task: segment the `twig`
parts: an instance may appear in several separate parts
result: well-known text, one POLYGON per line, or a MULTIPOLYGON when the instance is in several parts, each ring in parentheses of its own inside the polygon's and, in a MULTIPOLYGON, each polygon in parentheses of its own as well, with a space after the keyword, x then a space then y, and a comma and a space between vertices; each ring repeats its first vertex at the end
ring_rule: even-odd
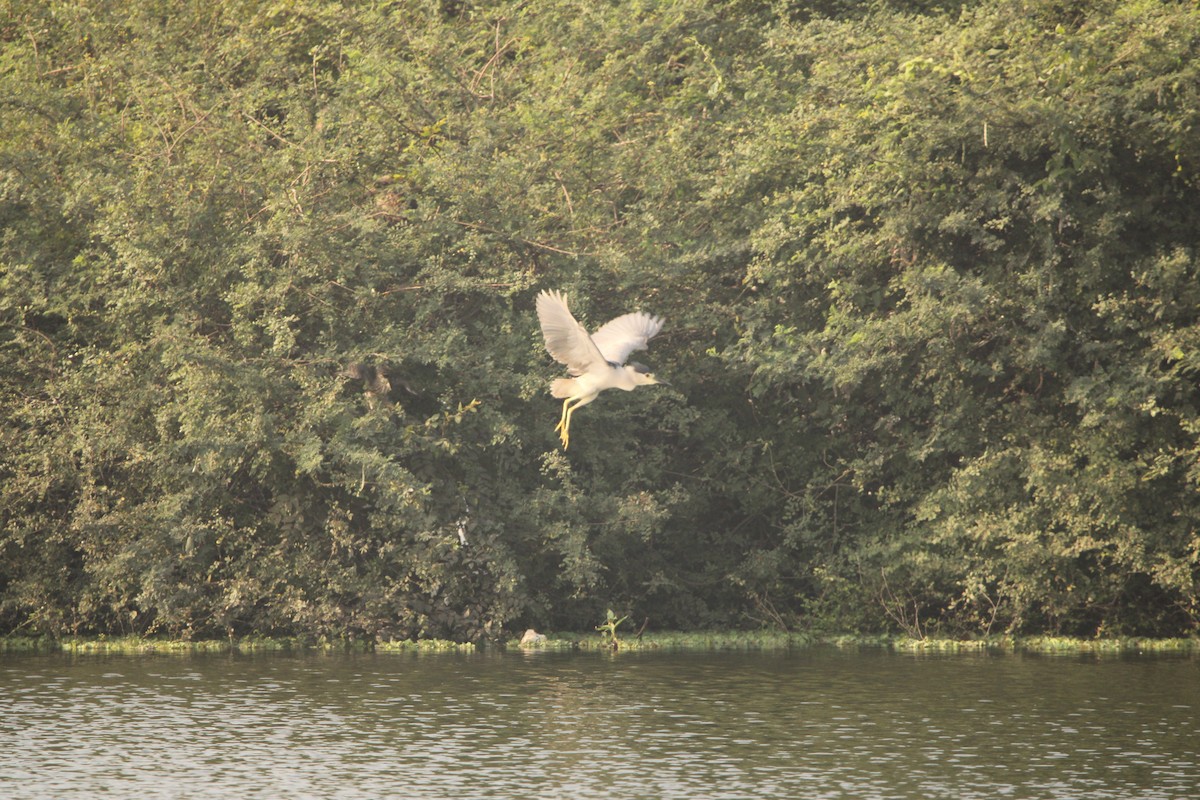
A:
POLYGON ((560 184, 560 187, 564 195, 570 216, 574 219, 575 213, 571 197, 564 181, 561 175, 557 170, 553 174, 560 184))
POLYGON ((498 60, 517 39, 517 37, 512 37, 501 45, 499 41, 500 26, 504 20, 497 20, 496 25, 496 32, 494 52, 487 62, 476 74, 469 87, 470 92, 477 97, 495 98, 495 75, 492 69, 498 60), (485 95, 478 92, 477 88, 484 75, 489 73, 489 93, 485 95))
MULTIPOLYGON (((395 293, 403 292, 432 290, 439 287, 426 284, 410 284, 378 292, 380 296, 386 296, 395 293)), ((477 284, 478 287, 493 288, 511 288, 518 285, 516 282, 486 282, 477 284)))
POLYGON ((579 252, 562 249, 551 245, 517 236, 513 236, 497 229, 492 228, 476 223, 472 223, 459 220, 453 220, 454 223, 467 228, 506 237, 523 243, 531 246, 573 257, 578 257, 588 254, 579 252))
POLYGON ((267 132, 271 136, 283 143, 289 146, 299 148, 300 146, 281 135, 262 122, 251 115, 244 112, 240 115, 245 119, 257 125, 267 132))

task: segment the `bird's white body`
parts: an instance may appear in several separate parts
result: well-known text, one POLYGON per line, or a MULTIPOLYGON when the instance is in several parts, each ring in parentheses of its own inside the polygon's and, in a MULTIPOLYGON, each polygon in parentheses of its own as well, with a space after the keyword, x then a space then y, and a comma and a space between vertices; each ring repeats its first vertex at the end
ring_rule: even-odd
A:
POLYGON ((637 381, 641 375, 631 367, 623 365, 618 367, 610 367, 611 374, 586 373, 576 378, 556 378, 551 385, 551 393, 553 397, 561 399, 579 395, 595 395, 606 389, 620 389, 628 391, 646 383, 637 381))
POLYGON ((565 365, 574 377, 556 379, 551 386, 552 396, 564 400, 562 416, 558 425, 564 449, 568 447, 570 417, 575 410, 593 400, 604 390, 614 388, 630 391, 638 386, 664 383, 642 365, 625 363, 632 352, 646 348, 649 340, 661 330, 663 319, 640 312, 630 313, 614 319, 590 335, 570 313, 565 295, 548 289, 537 296, 537 311, 548 352, 557 360, 565 365))

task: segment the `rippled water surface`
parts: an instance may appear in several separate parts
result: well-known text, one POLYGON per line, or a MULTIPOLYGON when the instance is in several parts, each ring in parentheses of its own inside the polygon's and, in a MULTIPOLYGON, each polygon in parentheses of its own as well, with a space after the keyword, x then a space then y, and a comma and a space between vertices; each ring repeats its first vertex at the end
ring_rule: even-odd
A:
POLYGON ((1200 660, 1185 658, 1075 658, 1010 655, 934 657, 818 649, 766 654, 695 653, 403 655, 0 656, 0 797, 13 798, 754 798, 1197 798, 1200 790, 1200 660))

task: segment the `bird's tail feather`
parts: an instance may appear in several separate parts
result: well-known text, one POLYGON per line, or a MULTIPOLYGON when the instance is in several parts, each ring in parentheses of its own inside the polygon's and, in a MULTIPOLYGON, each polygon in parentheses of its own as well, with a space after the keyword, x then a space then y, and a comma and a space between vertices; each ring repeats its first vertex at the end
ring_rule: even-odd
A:
POLYGON ((552 382, 550 391, 554 398, 563 399, 570 397, 573 392, 575 380, 571 378, 558 378, 552 382))

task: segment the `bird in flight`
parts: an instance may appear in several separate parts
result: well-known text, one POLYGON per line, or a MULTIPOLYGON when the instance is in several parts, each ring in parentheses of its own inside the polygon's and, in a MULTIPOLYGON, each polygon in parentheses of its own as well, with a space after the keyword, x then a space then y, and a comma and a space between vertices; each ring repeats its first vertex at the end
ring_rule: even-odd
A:
POLYGON ((591 334, 574 318, 568 307, 566 296, 557 291, 545 290, 537 296, 536 307, 547 350, 553 358, 566 366, 573 377, 555 379, 551 385, 551 396, 564 400, 560 422, 555 430, 560 433, 563 450, 568 448, 570 419, 574 411, 594 400, 601 391, 615 387, 629 392, 640 385, 671 384, 654 376, 647 367, 636 362, 625 363, 632 352, 647 348, 648 342, 662 329, 663 319, 640 312, 629 313, 612 320, 591 334))

